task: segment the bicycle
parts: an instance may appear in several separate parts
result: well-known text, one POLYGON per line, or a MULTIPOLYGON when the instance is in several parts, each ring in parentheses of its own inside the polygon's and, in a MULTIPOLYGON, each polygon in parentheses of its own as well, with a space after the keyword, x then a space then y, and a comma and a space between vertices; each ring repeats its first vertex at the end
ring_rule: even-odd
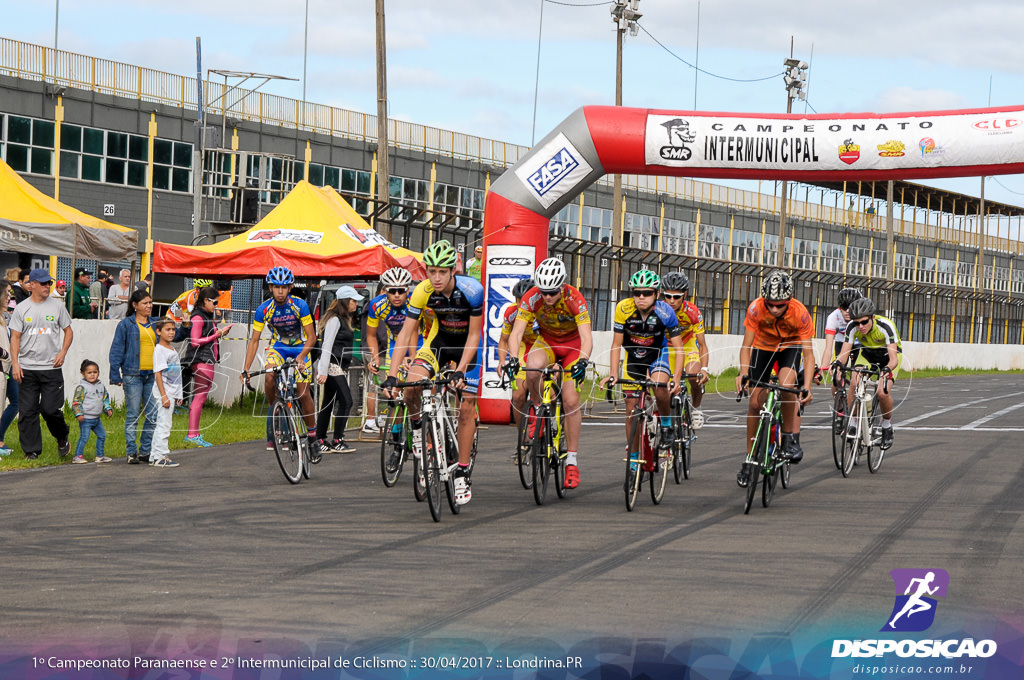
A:
MULTIPOLYGON (((304 476, 308 480, 311 475, 311 465, 319 462, 322 455, 310 451, 303 420, 299 411, 296 386, 298 365, 293 358, 288 358, 281 365, 248 374, 248 378, 269 373, 275 373, 276 395, 270 409, 272 440, 276 457, 283 474, 290 483, 298 484, 304 476)), ((249 391, 256 391, 247 379, 244 384, 249 391)))
POLYGON ((659 417, 656 413, 654 397, 649 393, 653 388, 667 387, 667 383, 633 379, 618 379, 616 385, 634 385, 640 388, 636 403, 627 417, 626 426, 626 468, 624 489, 627 512, 634 509, 646 473, 649 483, 652 502, 656 505, 662 501, 669 469, 675 463, 671 442, 662 442, 659 417), (632 457, 637 448, 641 458, 632 457))
POLYGON ((842 456, 845 428, 848 396, 845 380, 841 379, 838 373, 834 371, 832 375, 832 383, 835 390, 832 407, 832 447, 834 462, 837 469, 843 470, 842 456))
POLYGON ((881 446, 881 414, 878 408, 877 388, 885 370, 877 366, 853 366, 844 370, 844 382, 847 374, 857 373, 861 376, 854 393, 848 423, 843 431, 842 464, 840 469, 844 477, 848 477, 856 461, 861 456, 866 454, 870 473, 878 472, 884 456, 884 450, 881 446))
POLYGON ((778 384, 777 379, 772 378, 768 383, 744 377, 742 385, 744 389, 737 397, 737 402, 741 401, 748 385, 754 388, 766 388, 768 392, 765 404, 761 408, 756 436, 744 462, 751 466, 751 475, 747 485, 744 507, 744 514, 749 514, 756 492, 760 474, 762 491, 762 504, 766 509, 773 499, 777 483, 781 481, 782 488, 789 488, 792 464, 781 455, 782 402, 780 393, 787 392, 801 397, 806 392, 801 388, 787 388, 778 384))
POLYGON ((530 457, 520 456, 519 465, 521 477, 528 468, 532 478, 532 491, 537 505, 544 505, 550 477, 554 477, 556 496, 562 500, 568 491, 565 487, 567 448, 565 433, 564 413, 561 399, 563 375, 563 368, 557 363, 542 369, 523 368, 524 371, 540 372, 542 374, 541 401, 540 405, 535 407, 532 416, 525 418, 528 423, 532 418, 536 423, 535 435, 530 443, 530 457))
POLYGON ((689 392, 687 381, 692 378, 698 378, 700 374, 688 374, 684 373, 682 377, 683 385, 682 391, 671 398, 671 412, 674 435, 673 441, 671 442, 674 480, 677 485, 690 477, 691 465, 692 444, 698 438, 692 425, 692 402, 689 392))
MULTIPOLYGON (((421 415, 422 441, 422 462, 414 456, 414 470, 416 477, 414 492, 419 497, 421 487, 434 521, 440 523, 442 506, 441 487, 444 485, 450 511, 457 516, 462 506, 456 503, 454 473, 459 461, 459 454, 456 422, 462 392, 454 391, 454 404, 446 401, 445 394, 453 394, 446 388, 455 381, 452 377, 439 377, 431 379, 396 383, 397 388, 424 388, 421 415), (419 481, 421 469, 423 478, 419 481)), ((474 437, 468 474, 472 472, 477 451, 477 438, 474 437)), ((411 451, 411 431, 409 445, 411 451)))

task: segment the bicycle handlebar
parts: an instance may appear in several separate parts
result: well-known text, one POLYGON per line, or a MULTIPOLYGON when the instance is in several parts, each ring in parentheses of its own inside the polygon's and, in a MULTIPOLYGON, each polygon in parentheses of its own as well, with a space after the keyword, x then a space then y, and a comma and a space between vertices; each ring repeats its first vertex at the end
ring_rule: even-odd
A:
MULTIPOLYGON (((845 374, 850 373, 858 373, 870 379, 874 378, 880 380, 883 374, 887 373, 891 376, 892 371, 888 366, 870 365, 856 365, 847 367, 834 361, 833 367, 841 370, 836 373, 842 372, 844 382, 846 381, 845 374)), ((889 393, 887 379, 882 381, 882 388, 884 395, 889 393)), ((833 377, 833 384, 837 384, 835 374, 833 377)))
POLYGON ((784 387, 773 381, 766 382, 753 379, 748 376, 744 376, 741 383, 742 389, 737 395, 736 401, 740 402, 747 393, 746 387, 771 389, 777 391, 790 393, 802 397, 808 393, 808 390, 801 388, 792 388, 784 387))
POLYGON ((273 366, 254 372, 243 371, 247 378, 243 382, 244 387, 250 391, 257 391, 251 384, 250 380, 254 377, 261 375, 275 373, 290 368, 297 368, 298 364, 293 358, 287 358, 282 364, 273 366))

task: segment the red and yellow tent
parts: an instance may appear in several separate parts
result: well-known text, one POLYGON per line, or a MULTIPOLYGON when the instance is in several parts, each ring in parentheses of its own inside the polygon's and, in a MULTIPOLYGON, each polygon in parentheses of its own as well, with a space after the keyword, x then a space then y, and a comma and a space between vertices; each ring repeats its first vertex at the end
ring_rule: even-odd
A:
POLYGON ((196 276, 261 276, 274 266, 287 266, 298 277, 334 279, 343 278, 369 278, 378 276, 387 269, 398 266, 406 268, 417 278, 426 277, 421 255, 395 245, 373 230, 359 214, 331 187, 318 187, 301 180, 274 209, 248 231, 214 244, 201 246, 185 246, 163 243, 156 243, 153 267, 156 272, 196 276))

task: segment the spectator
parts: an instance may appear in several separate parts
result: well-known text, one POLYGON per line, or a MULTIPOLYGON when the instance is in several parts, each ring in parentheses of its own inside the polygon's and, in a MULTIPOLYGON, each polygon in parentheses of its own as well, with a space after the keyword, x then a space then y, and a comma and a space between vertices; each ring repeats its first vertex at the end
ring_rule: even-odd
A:
POLYGON ((145 275, 140 281, 135 284, 135 290, 142 290, 147 292, 151 292, 152 278, 152 273, 150 272, 145 275))
POLYGON ((87 269, 80 268, 75 271, 75 281, 73 287, 71 299, 71 314, 73 318, 80 319, 85 319, 96 318, 96 314, 97 302, 93 301, 90 296, 90 288, 91 274, 87 269))
POLYGON ((62 304, 64 304, 67 296, 67 283, 62 280, 57 280, 52 295, 56 299, 60 300, 62 304))
POLYGON ((153 397, 154 376, 153 371, 153 352, 158 340, 151 326, 158 319, 152 316, 152 298, 148 292, 136 290, 129 299, 126 318, 117 325, 109 354, 110 371, 109 380, 110 385, 123 385, 126 405, 125 426, 126 458, 131 465, 149 461, 156 418, 156 403, 153 397), (138 421, 141 416, 143 420, 141 439, 137 444, 138 432, 138 421))
POLYGON ((70 452, 69 429, 64 419, 63 410, 65 400, 62 366, 73 338, 71 319, 66 310, 58 301, 49 299, 51 278, 47 269, 35 269, 30 272, 29 283, 30 297, 17 306, 11 320, 12 375, 20 384, 18 423, 20 443, 27 460, 36 460, 42 451, 42 441, 39 419, 41 413, 52 435, 57 439, 59 456, 64 457, 70 452), (63 332, 63 344, 58 341, 59 332, 63 332))
POLYGON ((223 337, 231 328, 231 323, 218 330, 215 317, 219 291, 210 285, 201 289, 196 297, 191 319, 190 332, 190 342, 186 347, 182 364, 190 366, 194 384, 189 413, 188 430, 185 442, 202 447, 212 446, 200 433, 199 428, 202 408, 213 385, 215 365, 219 360, 219 338, 223 337))
POLYGON ((467 275, 473 277, 479 281, 481 277, 481 273, 483 252, 483 247, 479 244, 475 249, 473 258, 468 263, 466 269, 467 275))
POLYGON ((106 297, 107 303, 107 318, 119 320, 125 318, 128 301, 132 292, 131 283, 131 271, 127 269, 120 269, 118 282, 111 286, 106 297))
POLYGON ((356 450, 344 441, 344 435, 353 401, 346 375, 352 361, 356 312, 359 303, 363 298, 353 287, 348 285, 339 287, 336 297, 319 322, 319 331, 321 338, 321 354, 316 368, 317 380, 324 388, 322 404, 316 423, 316 435, 321 452, 351 453, 356 450), (333 440, 326 441, 327 429, 333 413, 334 419, 333 440))
POLYGON ((178 467, 178 463, 169 458, 169 439, 175 403, 182 399, 181 366, 177 352, 171 344, 177 336, 174 321, 162 317, 151 325, 159 341, 153 352, 153 372, 155 377, 152 395, 153 401, 157 402, 157 413, 152 445, 150 467, 178 467))
MULTIPOLYGON (((2 367, 3 375, 0 375, 0 408, 2 408, 8 395, 9 385, 15 385, 12 403, 16 414, 17 400, 16 383, 9 379, 11 369, 9 331, 4 313, 0 317, 0 356, 7 355, 4 359, 0 360, 2 367)), ((4 427, 0 434, 0 457, 10 455, 13 451, 4 445, 3 438, 10 421, 13 420, 13 413, 8 420, 7 413, 8 407, 0 418, 0 426, 4 427)), ((10 299, 10 290, 11 284, 5 280, 0 280, 0 310, 6 310, 10 299)))
POLYGON ((30 294, 28 287, 28 281, 31 270, 27 269, 20 269, 17 275, 17 281, 13 284, 11 296, 15 304, 19 303, 28 298, 30 294))
MULTIPOLYGON (((106 298, 106 284, 109 274, 106 267, 100 267, 95 280, 89 285, 89 289, 90 301, 96 304, 96 309, 99 309, 102 301, 106 298)), ((102 313, 98 318, 103 318, 102 313)))
POLYGON ((72 402, 72 409, 80 427, 80 436, 72 463, 77 464, 88 463, 83 454, 92 431, 97 435, 95 463, 105 463, 113 461, 104 452, 106 433, 100 418, 104 413, 109 417, 113 415, 108 391, 99 378, 99 365, 87 359, 82 362, 80 369, 82 376, 80 384, 75 389, 72 402))

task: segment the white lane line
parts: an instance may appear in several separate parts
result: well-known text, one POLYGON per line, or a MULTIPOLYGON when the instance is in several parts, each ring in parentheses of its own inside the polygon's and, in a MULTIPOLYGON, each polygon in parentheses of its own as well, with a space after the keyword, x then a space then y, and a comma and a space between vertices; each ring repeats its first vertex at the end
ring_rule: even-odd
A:
POLYGON ((975 428, 987 422, 1017 409, 1024 407, 1024 402, 1015 404, 1001 410, 988 415, 965 425, 964 428, 970 429, 975 428))
MULTIPOLYGON (((898 420, 893 422, 897 431, 919 431, 923 432, 942 431, 966 431, 989 432, 995 433, 1000 432, 1024 432, 1024 427, 978 427, 973 423, 959 427, 904 427, 898 420)), ((744 429, 746 424, 715 424, 706 422, 703 429, 715 428, 722 429, 744 429)), ((624 422, 583 422, 584 426, 624 427, 624 422)), ((831 430, 831 425, 812 425, 802 424, 800 430, 831 430)))
MULTIPOLYGON (((1005 399, 1017 396, 1024 395, 1024 392, 1017 392, 999 396, 986 398, 948 407, 934 411, 903 421, 904 425, 910 424, 916 422, 935 416, 976 404, 994 400, 1005 399)), ((938 430, 943 428, 934 428, 938 430)), ((954 429, 962 429, 960 428, 951 428, 954 429)))

